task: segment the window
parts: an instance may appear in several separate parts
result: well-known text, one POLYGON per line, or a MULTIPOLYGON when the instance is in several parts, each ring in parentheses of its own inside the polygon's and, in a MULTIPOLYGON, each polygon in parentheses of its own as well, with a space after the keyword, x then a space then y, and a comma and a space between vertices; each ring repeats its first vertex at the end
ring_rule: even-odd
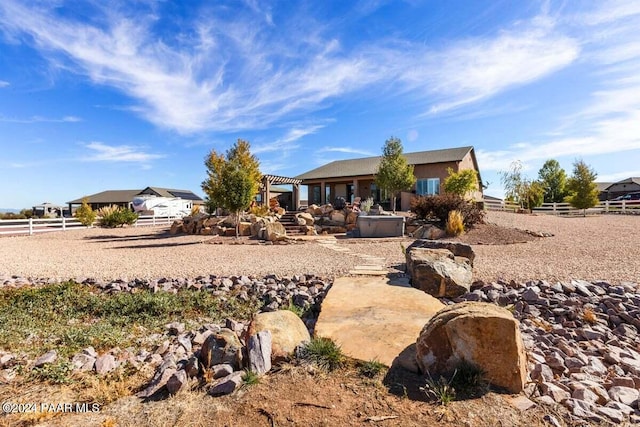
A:
POLYGON ((416 193, 419 195, 439 195, 440 178, 427 178, 425 179, 418 179, 416 182, 416 193))

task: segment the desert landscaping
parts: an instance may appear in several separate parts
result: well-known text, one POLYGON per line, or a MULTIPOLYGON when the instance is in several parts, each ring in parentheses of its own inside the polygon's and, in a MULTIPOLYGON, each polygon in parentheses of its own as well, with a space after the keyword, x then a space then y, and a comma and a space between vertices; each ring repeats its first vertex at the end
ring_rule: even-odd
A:
POLYGON ((608 425, 640 422, 638 403, 640 384, 640 349, 636 343, 640 321, 640 268, 636 249, 640 247, 640 215, 595 215, 576 217, 488 212, 485 221, 458 237, 440 239, 441 244, 453 241, 469 244, 473 252, 468 268, 474 283, 467 289, 439 295, 438 307, 466 307, 462 304, 491 303, 499 317, 516 326, 515 336, 522 341, 519 380, 493 381, 494 389, 478 380, 468 391, 461 386, 454 401, 435 383, 425 386, 425 349, 434 346, 429 337, 417 338, 420 371, 403 362, 388 369, 370 360, 344 358, 329 370, 306 362, 309 353, 294 344, 281 350, 275 326, 261 326, 261 319, 284 311, 303 327, 296 342, 309 341, 322 317, 323 304, 337 279, 356 276, 366 268, 379 269, 391 280, 407 281, 408 250, 416 239, 409 237, 370 239, 337 235, 297 236, 272 242, 205 235, 170 234, 167 227, 95 228, 0 239, 0 284, 3 301, 18 306, 37 294, 18 294, 26 289, 58 286, 60 302, 89 300, 96 306, 79 307, 61 328, 50 332, 57 340, 12 328, 13 317, 3 317, 5 337, 0 345, 0 400, 24 404, 31 402, 79 402, 99 404, 99 411, 14 412, 0 415, 0 423, 11 425, 361 425, 368 422, 377 425, 608 425), (93 348, 91 341, 69 336, 69 329, 82 331, 80 323, 108 317, 101 305, 117 299, 127 309, 126 297, 145 295, 166 295, 168 307, 157 307, 158 320, 120 309, 127 335, 102 339, 102 348, 93 348), (227 351, 215 365, 218 338, 226 335, 227 351), (203 311, 201 297, 214 299, 219 312, 203 311), (249 382, 244 367, 261 378, 249 382), (53 371, 46 366, 66 367, 64 372, 53 371), (262 353, 267 346, 274 362, 262 353), (10 347, 22 339, 18 351, 10 347), (56 285, 71 280, 76 284, 56 285))

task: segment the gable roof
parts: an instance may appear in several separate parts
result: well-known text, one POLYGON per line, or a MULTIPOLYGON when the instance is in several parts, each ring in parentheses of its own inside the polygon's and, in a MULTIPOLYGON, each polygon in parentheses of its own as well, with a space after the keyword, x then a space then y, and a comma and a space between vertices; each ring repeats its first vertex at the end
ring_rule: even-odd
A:
POLYGON ((172 189, 163 188, 159 187, 147 187, 137 194, 149 194, 148 190, 157 195, 157 196, 171 198, 178 197, 183 199, 188 200, 202 201, 202 199, 194 193, 188 190, 172 189))
MULTIPOLYGON (((296 178, 305 180, 326 178, 344 177, 366 175, 375 175, 382 156, 380 156, 335 161, 297 176, 296 178)), ((409 165, 430 164, 437 163, 461 161, 469 152, 473 150, 472 146, 454 148, 407 153, 403 153, 409 165)), ((475 157, 472 152, 475 167, 477 168, 475 157)))
POLYGON ((609 183, 608 187, 605 188, 605 190, 609 190, 612 186, 622 184, 635 184, 640 185, 640 177, 631 177, 626 179, 612 183, 609 183))
POLYGON ((599 192, 606 192, 608 188, 614 184, 615 183, 609 182, 595 182, 596 185, 599 192))
MULTIPOLYGON (((103 204, 127 203, 132 201, 134 197, 144 193, 150 194, 147 190, 161 197, 166 197, 170 198, 179 197, 188 200, 203 201, 200 197, 188 190, 183 190, 169 189, 157 187, 147 187, 142 190, 138 189, 132 190, 109 190, 86 196, 88 203, 103 204)), ((67 202, 67 204, 81 204, 83 197, 67 202)))

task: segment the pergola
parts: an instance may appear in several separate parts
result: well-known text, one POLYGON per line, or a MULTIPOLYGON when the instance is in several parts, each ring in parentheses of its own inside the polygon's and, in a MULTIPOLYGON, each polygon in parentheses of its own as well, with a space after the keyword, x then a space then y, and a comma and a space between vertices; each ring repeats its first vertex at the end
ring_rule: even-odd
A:
POLYGON ((293 205, 295 210, 299 202, 299 186, 302 181, 301 179, 280 176, 274 175, 263 175, 261 183, 260 188, 261 199, 263 203, 267 204, 270 197, 270 189, 271 185, 275 185, 290 184, 293 186, 293 205))

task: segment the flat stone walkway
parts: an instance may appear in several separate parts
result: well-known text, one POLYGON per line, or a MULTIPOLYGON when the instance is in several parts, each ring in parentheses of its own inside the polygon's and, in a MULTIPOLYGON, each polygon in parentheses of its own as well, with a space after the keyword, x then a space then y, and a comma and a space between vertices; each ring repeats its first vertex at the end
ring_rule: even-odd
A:
POLYGON ((421 291, 411 287, 406 280, 393 281, 386 277, 367 275, 352 277, 343 277, 336 279, 322 303, 322 309, 315 327, 315 336, 330 338, 340 346, 346 355, 364 361, 376 360, 389 366, 409 347, 415 343, 421 330, 430 318, 444 306, 439 300, 421 291))
MULTIPOLYGON (((385 266, 386 259, 366 254, 355 253, 354 255, 362 259, 364 264, 355 266, 353 270, 349 271, 349 274, 354 275, 383 276, 388 274, 388 271, 385 266)), ((318 244, 327 249, 343 253, 351 253, 351 249, 338 245, 338 241, 334 239, 328 239, 318 240, 318 244)))

